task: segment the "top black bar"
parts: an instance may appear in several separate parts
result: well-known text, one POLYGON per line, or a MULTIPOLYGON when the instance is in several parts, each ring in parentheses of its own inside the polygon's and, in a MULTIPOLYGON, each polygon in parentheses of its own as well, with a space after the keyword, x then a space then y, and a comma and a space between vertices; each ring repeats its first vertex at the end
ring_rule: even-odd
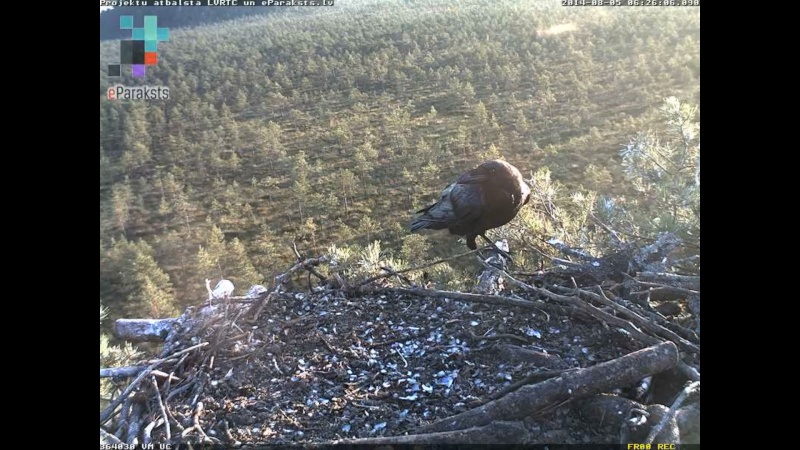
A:
POLYGON ((100 7, 107 7, 144 6, 182 6, 186 7, 197 6, 280 6, 334 6, 335 0, 100 0, 100 7))

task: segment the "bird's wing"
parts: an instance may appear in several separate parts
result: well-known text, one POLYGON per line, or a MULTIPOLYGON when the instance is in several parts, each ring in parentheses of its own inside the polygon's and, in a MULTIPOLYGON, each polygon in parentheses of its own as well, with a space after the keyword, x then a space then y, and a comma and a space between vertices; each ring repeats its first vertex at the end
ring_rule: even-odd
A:
POLYGON ((484 212, 484 206, 481 192, 481 188, 477 185, 463 184, 456 184, 450 192, 449 199, 452 206, 453 214, 450 224, 450 228, 456 230, 458 234, 464 234, 457 230, 465 227, 469 228, 479 219, 484 212))
POLYGON ((448 228, 456 234, 465 234, 469 233, 473 225, 485 211, 480 186, 475 184, 464 184, 456 182, 449 185, 442 191, 440 199, 435 203, 417 212, 423 214, 415 219, 411 224, 411 232, 426 228, 434 230, 448 228))
POLYGON ((412 221, 410 228, 412 232, 425 228, 434 229, 440 229, 447 228, 448 224, 452 219, 453 215, 452 205, 449 196, 456 183, 452 183, 441 192, 439 200, 435 203, 416 212, 423 214, 412 221))

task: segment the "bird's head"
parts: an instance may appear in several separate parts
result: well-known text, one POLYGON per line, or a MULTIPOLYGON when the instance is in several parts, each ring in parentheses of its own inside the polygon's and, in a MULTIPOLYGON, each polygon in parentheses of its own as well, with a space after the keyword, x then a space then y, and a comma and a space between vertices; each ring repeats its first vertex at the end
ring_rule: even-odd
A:
POLYGON ((493 178, 499 174, 509 173, 511 165, 501 160, 491 160, 483 163, 476 168, 465 173, 459 178, 458 183, 463 184, 474 184, 483 183, 493 178))

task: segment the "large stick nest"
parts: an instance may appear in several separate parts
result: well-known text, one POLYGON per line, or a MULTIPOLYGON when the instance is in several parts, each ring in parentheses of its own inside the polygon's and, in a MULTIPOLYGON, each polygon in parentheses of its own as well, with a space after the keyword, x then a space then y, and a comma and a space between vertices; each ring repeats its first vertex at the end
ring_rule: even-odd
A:
POLYGON ((635 261, 643 254, 669 250, 662 248, 628 250, 629 258, 594 260, 516 277, 482 262, 494 277, 496 294, 443 292, 405 284, 402 274, 388 270, 366 282, 326 278, 315 269, 325 258, 303 259, 277 280, 273 289, 256 299, 232 298, 211 306, 189 308, 179 319, 172 319, 160 358, 133 368, 101 370, 101 375, 113 375, 122 392, 101 414, 101 438, 107 442, 154 443, 214 442, 226 445, 354 442, 381 443, 548 443, 699 442, 699 277, 681 277, 655 271, 635 261), (308 292, 284 292, 283 285, 292 273, 311 271, 322 281, 308 292), (642 293, 660 291, 660 305, 642 293))

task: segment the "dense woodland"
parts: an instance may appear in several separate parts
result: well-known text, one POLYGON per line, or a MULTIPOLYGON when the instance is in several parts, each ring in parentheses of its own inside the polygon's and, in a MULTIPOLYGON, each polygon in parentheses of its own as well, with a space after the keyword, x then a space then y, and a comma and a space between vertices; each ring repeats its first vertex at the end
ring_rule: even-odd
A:
MULTIPOLYGON (((511 225, 489 232, 490 237, 507 237, 520 270, 536 268, 534 253, 522 251, 542 239, 554 238, 601 253, 590 215, 622 225, 631 237, 668 229, 699 245, 699 199, 688 203, 686 181, 699 177, 699 161, 675 161, 699 154, 700 8, 563 7, 556 1, 506 0, 348 2, 338 0, 335 8, 289 8, 278 13, 171 31, 170 41, 159 45, 159 63, 143 80, 122 77, 122 84, 168 85, 170 101, 107 101, 104 90, 119 81, 106 78, 105 66, 118 60, 118 41, 100 42, 100 298, 112 319, 125 316, 166 317, 205 298, 204 278, 229 278, 243 291, 256 282, 265 285, 295 259, 292 242, 305 254, 331 253, 389 259, 398 267, 465 250, 464 244, 445 232, 410 235, 406 228, 415 210, 431 202, 454 176, 488 158, 502 156, 530 177, 535 199, 511 225), (643 146, 659 146, 675 170, 636 160, 643 146), (656 190, 654 180, 667 183, 656 190)), ((448 288, 460 289, 476 267, 439 265, 430 275, 448 288)))

